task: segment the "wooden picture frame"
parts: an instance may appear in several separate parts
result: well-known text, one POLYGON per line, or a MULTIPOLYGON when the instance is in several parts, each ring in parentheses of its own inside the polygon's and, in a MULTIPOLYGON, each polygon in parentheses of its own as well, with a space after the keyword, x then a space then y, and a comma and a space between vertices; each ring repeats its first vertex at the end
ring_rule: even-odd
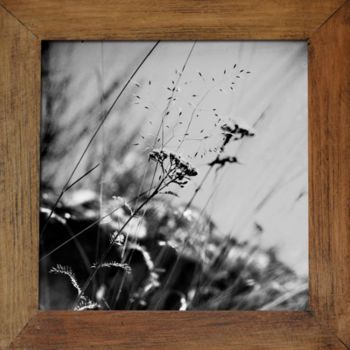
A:
POLYGON ((350 126, 350 0, 224 0, 216 1, 202 0, 128 0, 108 1, 0 0, 0 204, 0 348, 29 349, 247 349, 350 349, 350 178, 349 174, 350 126), (38 310, 39 170, 40 73, 41 41, 58 39, 113 40, 169 39, 228 40, 309 40, 309 190, 310 310, 306 312, 134 312, 121 311, 61 312, 43 312, 38 310))

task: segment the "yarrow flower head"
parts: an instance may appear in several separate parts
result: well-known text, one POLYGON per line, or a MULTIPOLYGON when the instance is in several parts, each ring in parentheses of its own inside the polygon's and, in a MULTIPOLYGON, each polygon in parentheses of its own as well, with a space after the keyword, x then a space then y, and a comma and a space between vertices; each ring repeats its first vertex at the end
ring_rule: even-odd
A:
POLYGON ((235 137, 235 140, 241 139, 245 137, 253 137, 255 134, 254 130, 248 125, 245 123, 241 121, 234 120, 230 120, 229 122, 222 125, 221 129, 224 135, 229 134, 235 137))
POLYGON ((171 164, 173 162, 178 168, 177 170, 178 174, 182 174, 185 176, 195 176, 198 174, 196 170, 189 162, 182 160, 180 155, 177 155, 171 152, 169 152, 169 156, 171 164))
POLYGON ((162 165, 164 161, 168 158, 168 153, 166 151, 162 150, 155 149, 149 153, 149 158, 157 162, 161 165, 162 165))
POLYGON ((183 188, 185 184, 187 184, 191 177, 196 176, 198 173, 196 169, 188 162, 182 159, 180 155, 174 153, 169 151, 156 149, 150 152, 149 158, 159 164, 163 172, 164 177, 179 185, 183 188))
POLYGON ((225 123, 220 127, 223 135, 224 135, 224 141, 221 150, 232 140, 235 141, 240 140, 246 137, 251 137, 255 136, 255 132, 250 126, 245 123, 241 121, 233 120, 231 120, 227 123, 225 123))

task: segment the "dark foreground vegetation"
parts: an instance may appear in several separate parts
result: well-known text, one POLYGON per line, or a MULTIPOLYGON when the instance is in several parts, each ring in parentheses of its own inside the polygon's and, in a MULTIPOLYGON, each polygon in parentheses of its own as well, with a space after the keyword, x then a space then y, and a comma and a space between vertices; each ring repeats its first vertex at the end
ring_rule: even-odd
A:
MULTIPOLYGON (((129 228, 113 245, 104 264, 98 271, 78 302, 75 304, 78 294, 94 268, 94 264, 108 248, 113 234, 129 215, 129 209, 124 205, 101 223, 98 196, 92 192, 78 191, 72 196, 72 205, 61 203, 49 221, 45 233, 41 238, 41 253, 42 259, 40 267, 41 295, 41 308, 46 309, 120 309, 215 310, 238 309, 244 310, 265 309, 282 310, 286 309, 299 310, 305 309, 307 305, 307 282, 297 277, 293 271, 278 260, 273 250, 264 250, 258 247, 259 235, 264 234, 263 228, 256 224, 256 243, 237 242, 234 238, 228 238, 219 233, 213 222, 197 209, 188 209, 182 216, 183 207, 174 205, 165 199, 153 200, 144 210, 137 219, 138 235, 134 235, 135 225, 131 222, 129 228), (56 248, 68 241, 61 249, 56 248), (75 239, 70 239, 79 232, 75 239), (44 256, 54 250, 49 256, 44 256)), ((50 204, 50 196, 46 194, 41 213, 42 223, 46 222, 50 211, 44 206, 50 204)), ((110 206, 112 207, 118 199, 113 199, 110 206)))

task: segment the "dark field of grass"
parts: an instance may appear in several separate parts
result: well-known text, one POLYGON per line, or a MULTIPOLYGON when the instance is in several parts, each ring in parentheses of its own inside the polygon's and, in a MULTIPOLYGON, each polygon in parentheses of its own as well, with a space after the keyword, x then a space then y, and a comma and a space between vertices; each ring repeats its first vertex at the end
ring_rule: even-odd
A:
MULTIPOLYGON (((76 308, 81 309, 123 309, 142 310, 146 309, 185 310, 226 310, 230 309, 249 310, 304 310, 307 306, 308 293, 307 281, 297 276, 293 271, 278 260, 274 251, 261 249, 258 245, 226 238, 217 232, 215 225, 196 208, 186 209, 185 215, 182 214, 183 207, 175 206, 165 199, 158 199, 146 206, 142 214, 142 220, 131 224, 114 244, 105 262, 93 279, 76 308), (138 236, 133 235, 134 226, 139 224, 138 236)), ((73 285, 72 278, 82 287, 94 268, 93 264, 109 246, 113 234, 129 215, 128 209, 123 205, 106 220, 100 222, 99 203, 97 194, 77 191, 73 196, 74 204, 63 204, 59 206, 48 224, 46 238, 41 237, 41 255, 45 255, 78 233, 84 231, 41 262, 40 273, 41 289, 41 308, 46 309, 72 309, 80 288, 73 285)), ((42 223, 47 219, 49 211, 45 205, 52 204, 48 198, 43 204, 41 213, 42 223)), ((257 242, 264 229, 257 225, 256 230, 257 242)))

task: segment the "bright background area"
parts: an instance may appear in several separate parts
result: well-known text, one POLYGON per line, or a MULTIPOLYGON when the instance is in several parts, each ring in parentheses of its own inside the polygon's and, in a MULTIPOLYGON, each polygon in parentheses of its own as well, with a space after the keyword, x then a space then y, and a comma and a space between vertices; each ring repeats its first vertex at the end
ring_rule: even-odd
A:
MULTIPOLYGON (((230 165, 208 178, 204 191, 199 194, 194 203, 197 207, 204 207, 215 188, 215 192, 206 209, 223 234, 230 234, 241 240, 257 239, 255 222, 265 230, 259 237, 262 247, 277 247, 279 258, 301 274, 306 275, 308 268, 307 146, 307 44, 303 42, 263 42, 197 42, 179 84, 181 90, 166 122, 172 127, 176 121, 179 111, 183 111, 184 125, 176 127, 174 139, 166 146, 171 150, 176 150, 178 143, 178 135, 182 135, 193 107, 189 102, 199 102, 192 95, 202 96, 208 89, 212 89, 200 106, 199 117, 194 119, 190 129, 191 137, 197 138, 204 134, 210 136, 198 150, 198 141, 184 143, 180 150, 200 172, 192 184, 179 193, 181 201, 187 201, 206 170, 206 165, 214 156, 207 152, 219 137, 214 128, 213 107, 224 121, 233 118, 243 120, 256 129, 256 136, 239 143, 229 149, 230 154, 236 154, 242 165, 230 165), (250 74, 240 74, 240 78, 235 78, 240 69, 250 70, 250 74), (221 92, 212 86, 221 82, 225 89, 221 92), (198 151, 204 158, 190 159, 198 151), (227 88, 233 80, 235 82, 233 91, 227 88)), ((83 126, 85 121, 81 111, 89 107, 92 101, 98 100, 100 104, 94 111, 98 113, 108 108, 124 83, 112 87, 115 80, 125 82, 154 43, 148 42, 58 42, 51 44, 51 67, 54 67, 53 77, 70 76, 70 84, 62 87, 67 98, 67 108, 57 114, 61 123, 68 123, 78 115, 83 126)), ((169 93, 167 89, 176 78, 175 69, 180 71, 192 46, 193 42, 161 42, 140 70, 131 84, 112 112, 93 146, 102 148, 106 138, 113 137, 111 126, 114 120, 121 121, 126 128, 132 128, 138 123, 142 125, 139 143, 146 156, 148 146, 158 127, 169 93), (141 104, 136 104, 136 95, 141 97, 141 104), (135 88, 135 83, 140 84, 140 88, 135 88)), ((72 155, 60 163, 60 176, 53 179, 56 189, 61 187, 72 169, 74 161, 80 154, 86 143, 77 141, 74 145, 66 144, 66 152, 72 155)), ((99 120, 97 114, 95 119, 85 120, 92 133, 99 120)), ((117 137, 129 137, 127 133, 117 137)), ((172 131, 167 131, 166 140, 172 131)))

